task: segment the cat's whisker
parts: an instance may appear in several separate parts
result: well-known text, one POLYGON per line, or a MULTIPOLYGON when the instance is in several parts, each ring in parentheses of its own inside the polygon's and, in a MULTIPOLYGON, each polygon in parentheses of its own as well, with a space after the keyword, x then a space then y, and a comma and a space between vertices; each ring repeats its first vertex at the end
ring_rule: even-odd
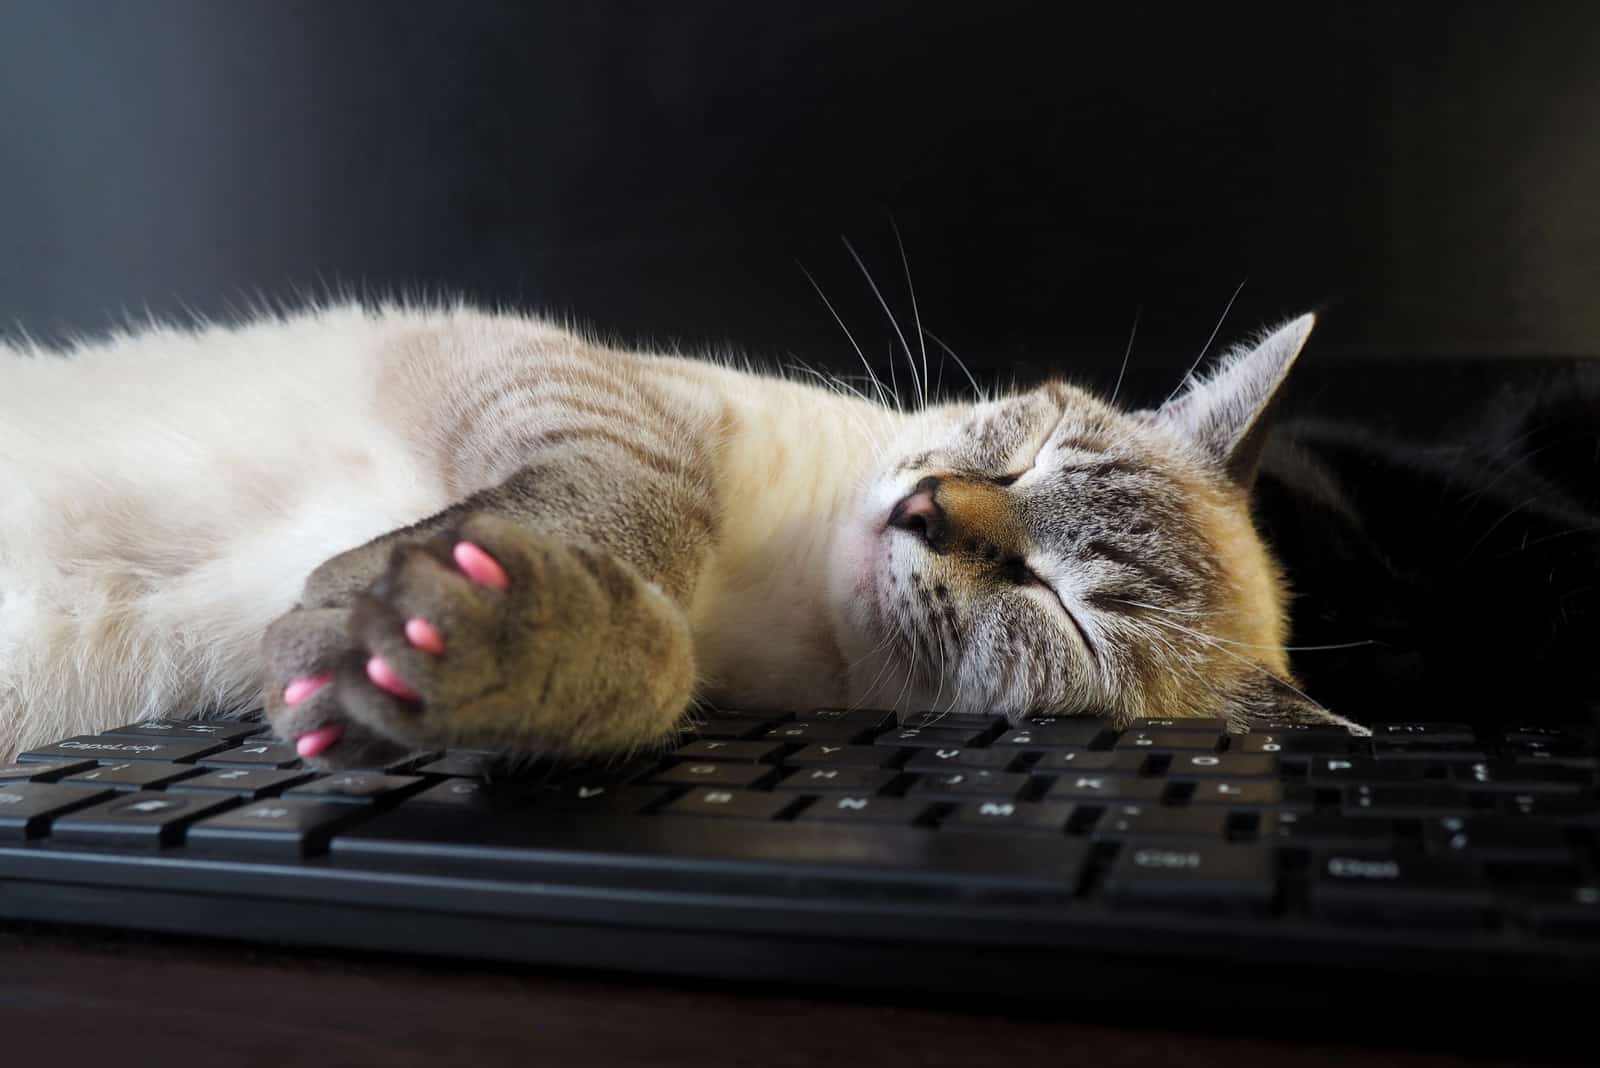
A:
POLYGON ((862 349, 839 314, 809 271, 797 261, 799 267, 843 332, 860 359, 870 379, 876 387, 881 402, 887 407, 892 407, 899 411, 903 410, 896 394, 891 402, 882 384, 873 371, 862 349))
POLYGON ((922 332, 927 338, 932 340, 949 356, 953 359, 967 378, 973 389, 978 400, 986 402, 990 400, 990 396, 981 388, 965 363, 955 352, 952 348, 931 331, 924 328, 922 332))
POLYGON ((1118 397, 1130 359, 1142 312, 1142 305, 1136 311, 1124 356, 1115 385, 1107 405, 1114 406, 1118 397))
POLYGON ((1163 403, 1169 402, 1186 386, 1201 364, 1224 323, 1236 300, 1248 280, 1247 276, 1239 284, 1225 306, 1221 315, 1195 361, 1163 403))
POLYGON ((926 387, 919 375, 913 353, 899 324, 881 291, 861 258, 847 238, 841 236, 841 240, 859 268, 893 328, 907 357, 908 367, 912 373, 914 397, 920 397, 922 408, 927 406, 926 387))
POLYGON ((928 391, 928 365, 926 339, 922 335, 922 329, 917 301, 905 247, 897 224, 891 214, 890 222, 901 257, 914 318, 914 327, 919 337, 921 352, 923 391, 923 407, 927 407, 929 398, 928 391))
MULTIPOLYGON (((1177 627, 1191 635, 1209 642, 1227 644, 1242 648, 1291 652, 1331 651, 1365 647, 1386 644, 1374 639, 1359 640, 1343 643, 1298 646, 1286 645, 1271 645, 1244 642, 1191 630, 1166 619, 1159 619, 1155 621, 1177 627)), ((1203 613, 1186 613, 1124 598, 1115 598, 1116 602, 1167 615, 1198 615, 1206 617, 1203 613)))

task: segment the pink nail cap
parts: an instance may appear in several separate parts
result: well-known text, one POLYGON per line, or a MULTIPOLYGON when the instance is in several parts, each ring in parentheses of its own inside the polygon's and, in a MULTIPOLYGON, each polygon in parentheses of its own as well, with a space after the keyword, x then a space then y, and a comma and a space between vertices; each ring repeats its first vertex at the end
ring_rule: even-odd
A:
POLYGON ((502 566, 490 555, 477 545, 464 541, 455 544, 452 555, 456 563, 467 576, 479 584, 503 591, 509 587, 509 578, 502 566))
POLYGON ((443 639, 436 628, 426 620, 418 617, 405 621, 404 632, 407 640, 414 647, 429 654, 439 655, 444 653, 445 647, 443 639))
POLYGON ((324 674, 316 676, 296 678, 290 681, 285 688, 283 696, 284 703, 290 706, 297 705, 331 682, 332 674, 324 674))
POLYGON ((299 737, 296 743, 296 751, 301 757, 310 758, 317 756, 335 744, 342 736, 345 727, 335 724, 313 730, 299 737))
POLYGON ((367 661, 366 672, 369 679, 381 689, 403 699, 410 700, 417 700, 419 695, 406 684, 389 664, 382 657, 374 656, 367 661))

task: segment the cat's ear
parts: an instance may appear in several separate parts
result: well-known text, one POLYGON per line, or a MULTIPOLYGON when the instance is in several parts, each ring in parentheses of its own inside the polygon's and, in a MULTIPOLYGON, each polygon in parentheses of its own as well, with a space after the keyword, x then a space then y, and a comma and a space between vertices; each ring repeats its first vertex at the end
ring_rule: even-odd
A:
POLYGON ((1286 379, 1315 323, 1314 315, 1307 314, 1279 326, 1254 345, 1239 347, 1222 358, 1214 372, 1192 379, 1183 392, 1163 405, 1154 416, 1211 456, 1239 484, 1247 488, 1253 483, 1266 436, 1267 419, 1286 379))
POLYGON ((1328 710, 1288 683, 1263 669, 1242 679, 1227 696, 1226 722, 1230 730, 1269 730, 1274 727, 1301 725, 1338 726, 1362 736, 1371 734, 1368 728, 1328 710))

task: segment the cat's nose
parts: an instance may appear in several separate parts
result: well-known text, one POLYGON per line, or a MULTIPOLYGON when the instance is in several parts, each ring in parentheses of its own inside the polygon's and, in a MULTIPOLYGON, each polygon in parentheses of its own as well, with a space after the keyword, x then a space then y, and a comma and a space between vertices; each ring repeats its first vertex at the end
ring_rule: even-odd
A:
POLYGON ((937 551, 943 547, 949 526, 946 514, 936 498, 941 481, 932 475, 920 480, 909 495, 897 502, 888 518, 888 525, 918 535, 932 548, 937 551))

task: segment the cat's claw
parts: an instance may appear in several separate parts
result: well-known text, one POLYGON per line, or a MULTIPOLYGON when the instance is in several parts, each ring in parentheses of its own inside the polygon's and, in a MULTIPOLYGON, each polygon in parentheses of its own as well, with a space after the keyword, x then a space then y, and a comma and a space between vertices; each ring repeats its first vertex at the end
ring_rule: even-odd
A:
POLYGON ((453 547, 452 556, 456 563, 467 576, 478 584, 502 591, 506 590, 510 584, 508 575, 499 562, 481 548, 471 542, 461 541, 453 547))
POLYGON ((293 679, 285 688, 283 696, 284 703, 289 706, 297 705, 313 695, 332 681, 332 674, 320 675, 293 679))
POLYGON ((366 661, 366 673, 369 680, 380 689, 404 700, 419 700, 419 695, 406 684, 390 664, 383 657, 373 656, 366 661))
POLYGON ((405 622, 404 633, 410 645, 418 650, 435 655, 442 655, 445 650, 443 638, 435 627, 425 619, 414 617, 405 622))
POLYGON ((332 746, 343 736, 344 728, 341 724, 333 724, 307 732, 296 740, 296 750, 299 756, 308 759, 316 757, 332 746))

